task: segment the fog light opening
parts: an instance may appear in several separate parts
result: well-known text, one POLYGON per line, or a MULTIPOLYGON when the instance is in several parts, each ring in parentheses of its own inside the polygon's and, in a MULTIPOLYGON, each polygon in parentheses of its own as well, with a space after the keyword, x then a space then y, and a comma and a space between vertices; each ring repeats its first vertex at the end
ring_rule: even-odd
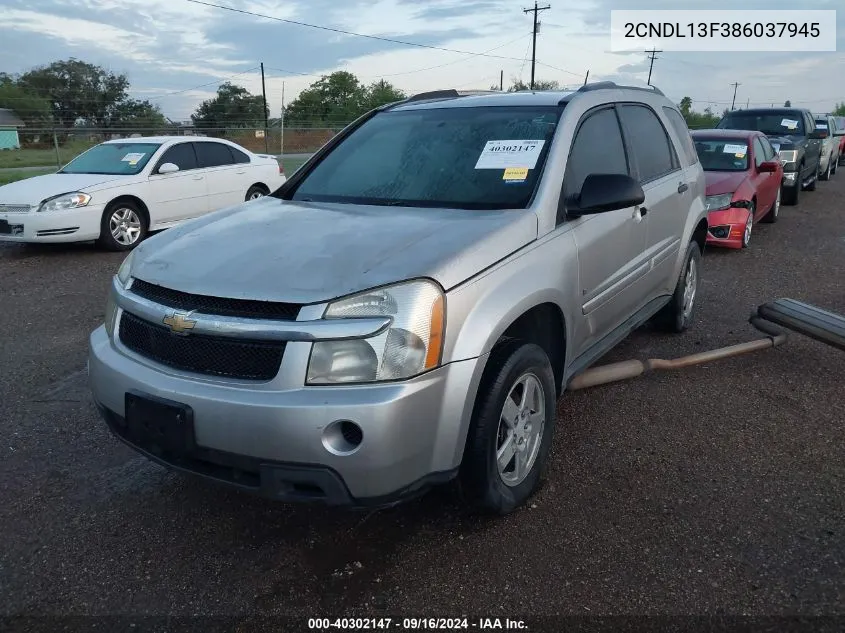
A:
POLYGON ((347 420, 338 420, 327 426, 323 433, 322 442, 326 450, 336 455, 349 455, 357 451, 363 440, 363 432, 360 426, 354 422, 347 420))

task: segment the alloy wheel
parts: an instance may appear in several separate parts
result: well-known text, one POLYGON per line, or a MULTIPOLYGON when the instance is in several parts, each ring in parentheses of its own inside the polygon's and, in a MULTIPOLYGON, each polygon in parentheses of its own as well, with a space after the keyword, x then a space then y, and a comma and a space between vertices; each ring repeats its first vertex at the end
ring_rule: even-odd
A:
POLYGON ((692 313, 697 292, 697 267, 694 259, 690 259, 685 279, 683 298, 683 319, 689 319, 692 313))
POLYGON ((511 488, 523 482, 531 471, 536 461, 542 441, 546 418, 544 389, 541 382, 534 374, 526 373, 518 379, 508 393, 500 417, 496 443, 496 456, 498 471, 503 482, 511 488))
POLYGON ((118 207, 112 214, 109 219, 109 228, 112 236, 117 243, 123 246, 128 246, 134 244, 139 238, 141 234, 141 221, 136 212, 132 209, 125 207, 118 207))

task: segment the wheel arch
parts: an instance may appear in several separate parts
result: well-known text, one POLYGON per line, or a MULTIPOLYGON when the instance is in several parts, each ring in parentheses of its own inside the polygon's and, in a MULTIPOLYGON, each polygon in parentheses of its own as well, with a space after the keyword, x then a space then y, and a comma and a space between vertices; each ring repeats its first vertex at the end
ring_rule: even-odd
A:
POLYGON ((111 210, 115 205, 121 202, 133 202, 144 216, 144 220, 146 223, 148 231, 151 224, 149 209, 142 199, 137 196, 130 194, 122 194, 117 196, 106 204, 105 209, 107 211, 111 210))

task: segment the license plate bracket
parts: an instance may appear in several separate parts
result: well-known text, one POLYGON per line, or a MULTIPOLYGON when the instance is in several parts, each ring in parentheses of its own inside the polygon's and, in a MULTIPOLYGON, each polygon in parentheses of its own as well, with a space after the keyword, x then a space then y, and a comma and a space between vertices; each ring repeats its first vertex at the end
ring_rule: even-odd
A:
POLYGON ((194 417, 192 408, 181 403, 138 392, 129 392, 125 394, 126 428, 127 439, 134 444, 156 453, 164 452, 182 454, 190 453, 195 447, 194 417))

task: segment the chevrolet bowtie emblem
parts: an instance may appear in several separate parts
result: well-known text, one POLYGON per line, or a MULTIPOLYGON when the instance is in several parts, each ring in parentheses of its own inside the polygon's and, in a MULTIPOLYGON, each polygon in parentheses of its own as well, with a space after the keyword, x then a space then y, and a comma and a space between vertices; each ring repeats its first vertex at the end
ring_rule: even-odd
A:
POLYGON ((179 312, 175 312, 172 314, 167 316, 163 319, 163 323, 170 328, 171 332, 175 334, 186 334, 195 327, 196 321, 191 319, 190 318, 191 312, 185 313, 179 312))

